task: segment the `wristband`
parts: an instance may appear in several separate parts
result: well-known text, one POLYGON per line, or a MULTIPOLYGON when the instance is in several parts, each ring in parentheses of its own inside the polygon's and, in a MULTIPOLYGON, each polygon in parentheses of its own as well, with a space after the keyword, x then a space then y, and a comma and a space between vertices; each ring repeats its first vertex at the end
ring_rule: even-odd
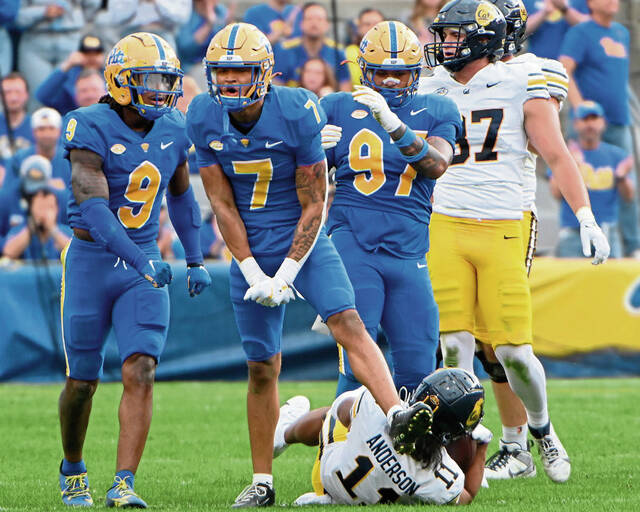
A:
POLYGON ((403 135, 399 139, 393 142, 400 148, 404 148, 409 146, 415 142, 416 136, 415 132, 409 127, 405 125, 406 129, 403 135))
POLYGON ((595 219, 593 214, 591 208, 587 206, 581 206, 575 213, 575 215, 580 224, 584 222, 594 222, 595 224, 595 219))
POLYGON ((250 287, 254 285, 259 281, 267 277, 262 270, 255 259, 252 257, 248 257, 238 263, 239 268, 250 287))
POLYGON ((430 147, 426 140, 425 139, 423 146, 419 152, 415 155, 410 156, 408 155, 402 155, 404 160, 408 162, 409 163, 413 163, 418 161, 424 158, 428 152, 430 147))
POLYGON ((301 266, 298 261, 297 261, 289 257, 285 258, 277 272, 276 271, 275 277, 279 277, 283 279, 288 285, 292 285, 297 275, 301 268, 301 266))

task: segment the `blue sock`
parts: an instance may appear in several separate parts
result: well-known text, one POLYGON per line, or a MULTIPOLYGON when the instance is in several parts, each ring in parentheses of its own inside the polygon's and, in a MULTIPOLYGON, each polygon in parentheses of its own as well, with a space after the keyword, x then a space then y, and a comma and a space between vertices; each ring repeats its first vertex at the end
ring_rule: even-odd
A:
POLYGON ((81 474, 86 472, 86 466, 84 460, 77 462, 70 462, 63 458, 61 468, 61 473, 66 476, 81 474))
POLYGON ((550 422, 543 427, 537 428, 531 427, 529 424, 529 430, 534 438, 539 439, 550 433, 550 422))
POLYGON ((115 476, 119 477, 123 480, 125 480, 128 485, 133 489, 134 487, 134 480, 135 476, 134 473, 128 470, 123 470, 116 472, 115 476))

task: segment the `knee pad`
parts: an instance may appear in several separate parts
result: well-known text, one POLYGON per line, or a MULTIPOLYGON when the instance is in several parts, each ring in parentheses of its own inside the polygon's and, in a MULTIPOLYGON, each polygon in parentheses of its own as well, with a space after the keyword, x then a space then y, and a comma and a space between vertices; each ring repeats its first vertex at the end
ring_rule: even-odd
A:
POLYGON ((506 374, 502 365, 498 362, 492 362, 488 360, 486 356, 481 349, 480 351, 476 352, 476 356, 481 363, 485 371, 489 376, 491 380, 496 383, 504 383, 508 382, 506 374))
POLYGON ((450 366, 459 367, 473 373, 473 360, 475 348, 475 340, 472 334, 466 331, 460 331, 451 333, 445 333, 441 335, 441 344, 444 360, 444 367, 450 366))
POLYGON ((530 366, 532 357, 534 356, 532 348, 528 343, 523 345, 501 345, 495 348, 495 353, 498 360, 504 368, 524 365, 526 367, 530 366))

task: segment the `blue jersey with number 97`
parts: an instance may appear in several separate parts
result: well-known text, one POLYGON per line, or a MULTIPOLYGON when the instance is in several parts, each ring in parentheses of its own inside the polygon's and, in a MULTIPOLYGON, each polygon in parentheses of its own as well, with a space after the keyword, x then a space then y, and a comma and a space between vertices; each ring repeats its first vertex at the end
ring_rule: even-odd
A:
MULTIPOLYGON (((333 93, 323 98, 320 102, 328 117, 328 123, 342 127, 342 137, 336 147, 327 151, 328 163, 336 167, 336 194, 329 214, 328 227, 330 234, 338 229, 349 229, 363 248, 370 251, 385 250, 401 258, 421 258, 428 250, 428 227, 431 211, 431 201, 435 180, 420 176, 407 162, 389 135, 373 117, 368 108, 355 101, 349 93, 333 93)), ((435 95, 417 95, 392 111, 418 135, 424 138, 435 136, 443 138, 455 148, 455 142, 461 131, 461 118, 455 103, 448 98, 435 95)))
POLYGON ((187 131, 196 148, 197 161, 200 168, 220 164, 232 187, 236 206, 246 228, 250 247, 253 254, 260 255, 286 254, 290 247, 296 225, 301 215, 301 206, 297 195, 295 174, 297 167, 313 164, 324 160, 325 156, 321 146, 320 131, 326 122, 326 117, 313 93, 304 89, 272 86, 265 97, 260 117, 254 125, 245 133, 232 124, 228 112, 206 93, 196 96, 191 102, 187 115, 187 131))
MULTIPOLYGON (((71 111, 66 115, 64 124, 66 128, 63 137, 66 158, 73 149, 89 150, 99 155, 103 161, 102 168, 109 186, 109 208, 126 230, 129 237, 139 245, 157 239, 159 228, 159 218, 163 196, 176 168, 186 160, 190 143, 186 135, 183 114, 175 110, 155 120, 150 131, 146 134, 132 130, 108 104, 101 103, 71 111)), ((82 218, 77 202, 71 193, 68 210, 69 222, 72 227, 90 229, 82 218)))

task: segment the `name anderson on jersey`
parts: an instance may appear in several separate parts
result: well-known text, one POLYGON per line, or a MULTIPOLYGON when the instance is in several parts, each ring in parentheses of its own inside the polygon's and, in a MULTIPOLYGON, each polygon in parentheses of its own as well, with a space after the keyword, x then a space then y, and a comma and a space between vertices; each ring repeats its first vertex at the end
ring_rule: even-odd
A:
POLYGON ((395 484, 408 495, 414 495, 419 486, 407 473, 402 467, 393 453, 392 449, 388 445, 380 433, 365 441, 370 449, 373 456, 377 462, 380 468, 391 480, 395 484))

